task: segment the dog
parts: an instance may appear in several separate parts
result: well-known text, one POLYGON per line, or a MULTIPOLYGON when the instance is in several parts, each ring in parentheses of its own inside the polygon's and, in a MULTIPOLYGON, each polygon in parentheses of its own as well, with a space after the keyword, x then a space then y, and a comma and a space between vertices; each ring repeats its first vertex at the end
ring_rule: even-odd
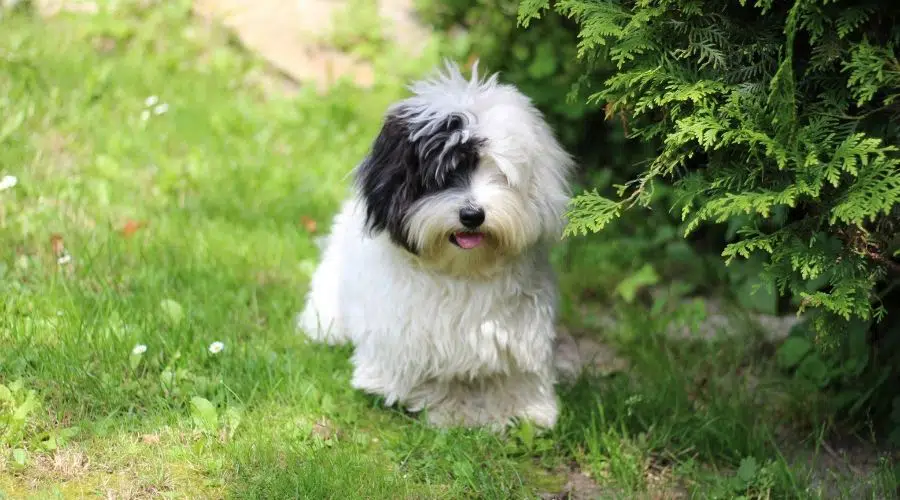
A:
POLYGON ((555 388, 558 377, 555 360, 558 287, 550 259, 551 248, 562 236, 574 162, 530 99, 512 85, 501 83, 497 73, 480 78, 476 62, 467 80, 456 64, 447 62, 442 70, 409 85, 410 96, 388 107, 380 131, 363 161, 353 171, 353 189, 333 221, 297 324, 315 342, 337 345, 349 343, 354 347, 352 387, 382 397, 386 406, 398 405, 413 413, 424 412, 429 425, 502 428, 525 419, 542 428, 554 427, 559 411, 555 388))

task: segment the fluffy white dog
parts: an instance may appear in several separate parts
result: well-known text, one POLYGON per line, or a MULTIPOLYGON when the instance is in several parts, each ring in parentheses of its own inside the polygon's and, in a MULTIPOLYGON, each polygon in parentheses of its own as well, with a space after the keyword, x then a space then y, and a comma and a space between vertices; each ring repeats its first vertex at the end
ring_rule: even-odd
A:
POLYGON ((569 196, 568 179, 573 163, 530 100, 512 86, 499 83, 496 75, 479 79, 476 66, 468 80, 449 62, 445 72, 411 85, 412 96, 391 106, 368 156, 356 169, 354 191, 335 219, 297 326, 316 342, 354 344, 352 385, 414 412, 426 410, 429 423, 441 426, 457 425, 503 427, 520 418, 541 426, 552 427, 557 419, 555 352, 556 280, 549 261, 549 249, 560 237, 569 196))

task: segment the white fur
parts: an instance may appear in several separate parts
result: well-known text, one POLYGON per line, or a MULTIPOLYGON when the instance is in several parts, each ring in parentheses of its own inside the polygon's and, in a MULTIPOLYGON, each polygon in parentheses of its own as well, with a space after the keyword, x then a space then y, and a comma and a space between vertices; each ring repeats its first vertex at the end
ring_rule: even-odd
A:
POLYGON ((530 101, 512 86, 499 84, 496 77, 467 80, 452 66, 443 75, 411 85, 413 96, 404 101, 410 119, 430 124, 453 112, 468 115, 471 125, 452 140, 486 139, 480 162, 467 189, 443 191, 420 200, 405 219, 411 243, 422 250, 417 256, 394 243, 386 233, 370 234, 365 230, 364 199, 354 191, 336 216, 297 325, 313 340, 333 344, 351 343, 355 347, 352 386, 384 397, 386 405, 401 404, 411 411, 426 410, 430 422, 437 425, 486 425, 499 428, 523 417, 543 427, 553 427, 559 414, 555 392, 554 350, 557 289, 549 258, 550 246, 560 237, 568 194, 567 181, 572 162, 530 101), (457 214, 462 204, 474 202, 485 208, 485 244, 467 251, 450 243, 448 236, 461 228, 457 214))

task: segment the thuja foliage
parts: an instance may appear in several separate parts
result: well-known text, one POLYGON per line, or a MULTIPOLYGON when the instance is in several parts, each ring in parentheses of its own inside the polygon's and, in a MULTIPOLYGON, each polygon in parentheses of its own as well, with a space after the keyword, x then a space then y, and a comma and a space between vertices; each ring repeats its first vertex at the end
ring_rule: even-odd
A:
MULTIPOLYGON (((689 234, 705 223, 729 223, 739 225, 738 236, 722 253, 728 261, 762 251, 770 256, 766 270, 782 292, 796 293, 803 298, 803 307, 818 307, 846 320, 877 318, 885 313, 885 306, 872 293, 877 283, 900 266, 895 262, 900 195, 900 159, 897 148, 900 112, 900 63, 894 53, 900 43, 899 5, 894 2, 853 3, 812 0, 777 5, 771 0, 761 0, 752 6, 742 1, 568 1, 556 3, 555 9, 581 23, 579 55, 590 60, 612 59, 619 69, 589 101, 605 104, 608 115, 627 118, 632 138, 659 143, 659 153, 635 181, 619 189, 624 199, 610 200, 588 192, 576 198, 571 211, 570 234, 597 231, 631 205, 649 200, 656 179, 674 178, 678 196, 677 206, 689 234)), ((520 6, 519 21, 526 25, 550 5, 545 1, 527 1, 520 6)))
POLYGON ((900 279, 900 156, 898 152, 900 108, 900 4, 892 0, 847 1, 821 0, 560 0, 551 6, 549 0, 525 0, 519 7, 518 23, 526 28, 549 12, 559 13, 580 25, 578 55, 587 68, 612 62, 617 69, 587 101, 605 109, 608 118, 619 121, 632 139, 656 147, 654 156, 641 173, 621 186, 613 199, 589 190, 575 199, 570 211, 569 234, 597 233, 626 210, 648 204, 661 182, 675 186, 673 209, 684 222, 685 235, 709 225, 727 225, 733 236, 721 254, 727 262, 765 256, 763 277, 813 317, 812 330, 820 342, 837 344, 852 331, 884 334, 885 315, 892 309, 900 313, 900 298, 890 295, 900 279))

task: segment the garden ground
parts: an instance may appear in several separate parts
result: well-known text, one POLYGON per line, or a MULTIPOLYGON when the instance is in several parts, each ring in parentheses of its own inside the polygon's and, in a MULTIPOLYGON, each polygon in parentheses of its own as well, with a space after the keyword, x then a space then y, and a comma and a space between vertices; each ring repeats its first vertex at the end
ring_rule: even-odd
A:
POLYGON ((135 3, 49 17, 3 13, 0 43, 0 331, 0 498, 97 497, 510 498, 635 498, 884 497, 894 496, 893 463, 862 440, 820 439, 830 428, 814 391, 780 374, 772 357, 772 336, 740 311, 703 301, 667 302, 667 286, 656 286, 652 308, 639 301, 596 299, 606 289, 628 299, 641 282, 608 282, 602 256, 615 249, 601 238, 564 242, 556 255, 565 297, 562 327, 585 338, 601 353, 594 373, 559 389, 564 409, 559 426, 543 436, 524 424, 499 437, 479 430, 438 431, 349 388, 349 350, 308 345, 292 326, 317 257, 317 242, 345 191, 348 171, 364 155, 386 105, 404 93, 403 85, 438 62, 438 40, 428 38, 415 58, 370 26, 327 40, 333 46, 352 47, 374 76, 369 82, 336 81, 324 92, 312 85, 295 85, 218 24, 194 18, 190 2, 135 3), (711 330, 709 324, 729 330, 684 338, 666 332, 711 330))

